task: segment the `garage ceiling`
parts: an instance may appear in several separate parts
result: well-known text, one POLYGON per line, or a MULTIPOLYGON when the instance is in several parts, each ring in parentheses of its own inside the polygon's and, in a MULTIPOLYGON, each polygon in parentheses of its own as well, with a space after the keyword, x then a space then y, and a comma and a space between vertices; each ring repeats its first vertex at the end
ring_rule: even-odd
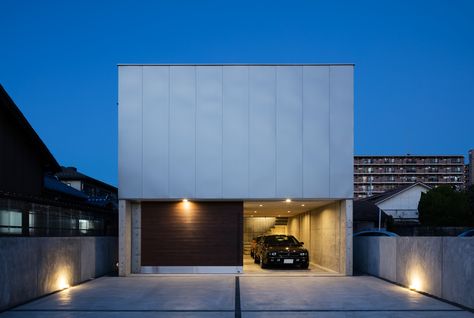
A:
POLYGON ((320 200, 316 201, 293 201, 289 202, 283 201, 248 201, 244 202, 244 216, 250 216, 261 217, 265 216, 272 217, 288 217, 303 213, 328 204, 334 202, 330 200, 320 200))

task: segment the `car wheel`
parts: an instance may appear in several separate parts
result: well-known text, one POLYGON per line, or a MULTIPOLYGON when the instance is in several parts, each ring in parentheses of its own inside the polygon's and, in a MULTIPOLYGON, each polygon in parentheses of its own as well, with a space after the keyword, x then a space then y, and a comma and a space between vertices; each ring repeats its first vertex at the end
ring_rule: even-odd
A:
POLYGON ((267 264, 264 263, 263 259, 260 259, 260 267, 263 269, 267 268, 267 264))

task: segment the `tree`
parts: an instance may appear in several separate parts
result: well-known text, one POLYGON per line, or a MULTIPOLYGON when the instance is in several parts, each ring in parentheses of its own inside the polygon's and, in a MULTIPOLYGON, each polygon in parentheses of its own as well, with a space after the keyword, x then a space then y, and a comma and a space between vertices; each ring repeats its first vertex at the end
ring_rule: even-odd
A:
MULTIPOLYGON (((419 220, 422 225, 431 226, 470 226, 474 225, 473 210, 473 205, 469 203, 469 191, 457 191, 450 187, 446 186, 440 186, 422 194, 420 200, 418 208, 419 212, 419 220)), ((474 193, 472 193, 470 198, 474 198, 474 193)))

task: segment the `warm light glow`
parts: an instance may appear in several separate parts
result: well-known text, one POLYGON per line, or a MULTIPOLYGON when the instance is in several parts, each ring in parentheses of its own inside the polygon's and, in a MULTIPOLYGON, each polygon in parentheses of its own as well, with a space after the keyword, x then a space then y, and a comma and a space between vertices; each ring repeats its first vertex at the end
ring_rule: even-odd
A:
POLYGON ((288 211, 289 214, 291 211, 288 211))
POLYGON ((300 205, 303 207, 306 205, 302 204, 300 205))
POLYGON ((421 282, 419 278, 417 277, 413 277, 409 286, 409 289, 414 290, 419 290, 417 291, 421 290, 421 282))
POLYGON ((183 203, 187 203, 188 201, 188 199, 183 199, 182 201, 183 203))
POLYGON ((255 211, 252 212, 257 213, 256 209, 255 211))
POLYGON ((263 204, 258 205, 261 207, 263 207, 263 204))
POLYGON ((63 274, 64 275, 60 275, 60 276, 57 283, 58 289, 62 289, 60 290, 66 289, 70 287, 70 285, 65 275, 63 274))
POLYGON ((290 203, 291 201, 291 199, 287 198, 285 201, 285 202, 290 203))

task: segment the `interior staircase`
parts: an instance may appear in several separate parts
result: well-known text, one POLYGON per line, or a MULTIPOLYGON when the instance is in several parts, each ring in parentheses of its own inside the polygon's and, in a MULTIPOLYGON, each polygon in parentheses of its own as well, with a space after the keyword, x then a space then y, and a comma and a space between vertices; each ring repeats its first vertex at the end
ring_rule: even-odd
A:
MULTIPOLYGON (((274 225, 267 230, 266 232, 262 233, 262 235, 274 235, 281 234, 286 235, 287 233, 288 217, 277 217, 276 216, 274 225)), ((250 255, 251 243, 252 242, 244 242, 243 247, 244 255, 250 255)))

